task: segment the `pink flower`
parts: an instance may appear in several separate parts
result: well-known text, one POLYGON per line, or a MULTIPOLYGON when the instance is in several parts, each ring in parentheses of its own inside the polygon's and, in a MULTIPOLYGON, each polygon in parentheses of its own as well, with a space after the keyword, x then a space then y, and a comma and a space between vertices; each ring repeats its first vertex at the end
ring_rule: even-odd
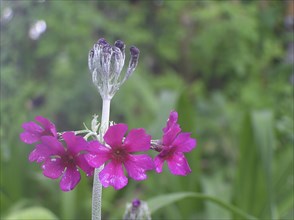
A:
POLYGON ((90 165, 97 168, 107 162, 108 162, 100 173, 99 178, 104 187, 113 186, 117 190, 122 188, 128 184, 128 180, 124 173, 123 164, 127 171, 128 175, 136 181, 140 181, 147 178, 146 171, 154 169, 154 164, 152 158, 147 155, 135 155, 131 153, 142 151, 146 151, 150 149, 151 136, 146 134, 144 129, 135 129, 131 130, 126 138, 123 138, 129 127, 126 124, 117 124, 109 127, 104 136, 104 139, 107 145, 103 145, 96 141, 92 141, 89 145, 89 153, 85 156, 90 165))
POLYGON ((158 173, 162 172, 162 168, 165 161, 167 161, 168 166, 172 174, 177 175, 186 175, 190 173, 191 169, 183 153, 184 152, 188 152, 195 148, 196 144, 196 139, 191 138, 190 135, 192 133, 182 133, 179 124, 177 124, 178 114, 176 111, 171 112, 165 128, 163 128, 163 136, 160 142, 161 146, 160 145, 161 150, 159 154, 155 157, 154 162, 155 162, 156 170, 158 173))
POLYGON ((40 141, 41 137, 44 136, 50 136, 57 137, 57 134, 55 126, 52 122, 45 118, 41 116, 37 116, 36 115, 35 120, 40 123, 40 125, 34 122, 29 122, 23 123, 23 125, 22 126, 25 131, 19 135, 21 140, 22 141, 27 144, 32 144, 36 142, 40 141))
POLYGON ((79 182, 81 178, 79 167, 89 176, 93 174, 93 168, 89 165, 85 159, 85 155, 82 151, 86 151, 88 144, 82 137, 76 135, 72 132, 66 132, 61 136, 65 142, 65 147, 56 137, 50 136, 45 136, 41 137, 41 143, 36 145, 36 147, 31 153, 29 157, 29 161, 43 162, 42 167, 44 176, 53 179, 61 178, 60 184, 60 188, 64 191, 69 191, 73 189, 79 182))

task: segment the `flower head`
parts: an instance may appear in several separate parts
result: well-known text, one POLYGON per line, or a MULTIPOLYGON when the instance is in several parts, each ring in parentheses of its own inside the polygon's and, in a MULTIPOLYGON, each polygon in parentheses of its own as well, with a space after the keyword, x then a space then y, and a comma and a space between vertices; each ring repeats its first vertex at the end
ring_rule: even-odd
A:
POLYGON ((20 134, 20 140, 27 144, 32 144, 37 142, 40 141, 42 136, 48 136, 57 137, 57 134, 55 125, 49 120, 41 116, 37 116, 36 115, 35 120, 40 123, 40 125, 32 121, 30 122, 23 123, 22 126, 25 131, 20 134))
POLYGON ((61 178, 60 184, 60 188, 64 191, 69 191, 73 189, 79 182, 81 177, 79 169, 80 168, 89 176, 93 174, 94 169, 90 166, 88 164, 83 153, 87 149, 88 143, 81 137, 76 135, 72 132, 66 132, 62 134, 62 137, 65 142, 65 147, 57 138, 50 136, 45 136, 41 137, 41 143, 36 145, 36 147, 31 153, 29 157, 29 161, 43 162, 42 167, 44 176, 53 179, 61 178))
POLYGON ((103 37, 96 42, 93 47, 89 52, 88 59, 88 63, 89 69, 92 75, 92 80, 98 89, 102 99, 111 99, 116 92, 119 88, 131 75, 134 71, 137 65, 139 56, 139 49, 133 46, 130 49, 130 53, 131 57, 128 68, 125 75, 122 78, 121 73, 124 65, 125 57, 125 45, 123 41, 117 40, 113 46, 106 42, 106 41, 103 37))
POLYGON ((157 146, 160 152, 155 158, 154 163, 155 161, 156 170, 158 173, 162 172, 162 168, 165 161, 167 161, 168 166, 172 174, 177 175, 185 175, 190 174, 191 170, 187 161, 183 153, 184 152, 188 152, 195 148, 196 144, 196 139, 191 138, 189 133, 185 133, 181 132, 181 128, 177 123, 178 115, 176 111, 171 112, 165 128, 163 128, 163 136, 160 142, 160 147, 157 146))
POLYGON ((154 164, 152 159, 150 156, 142 154, 138 155, 132 154, 141 151, 146 151, 150 149, 150 144, 151 136, 146 134, 144 129, 134 129, 129 132, 128 136, 124 138, 124 137, 129 127, 125 124, 115 124, 117 125, 110 126, 104 136, 104 140, 107 145, 100 144, 98 141, 93 141, 89 143, 89 148, 88 150, 89 154, 85 155, 86 159, 90 165, 97 168, 106 163, 107 163, 103 170, 99 174, 99 179, 104 187, 113 186, 117 190, 123 188, 128 182, 128 180, 124 173, 123 165, 125 168, 129 176, 135 180, 139 181, 147 178, 146 171, 154 169, 154 164))
POLYGON ((127 203, 125 213, 123 219, 124 220, 143 220, 141 219, 151 220, 151 217, 149 208, 147 202, 137 199, 135 199, 131 202, 133 203, 127 203))

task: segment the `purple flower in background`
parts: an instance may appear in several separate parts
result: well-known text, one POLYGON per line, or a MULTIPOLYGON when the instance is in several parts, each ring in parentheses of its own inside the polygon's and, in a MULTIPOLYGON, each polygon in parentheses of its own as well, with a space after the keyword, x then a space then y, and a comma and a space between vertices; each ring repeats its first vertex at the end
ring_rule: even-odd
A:
POLYGON ((22 141, 27 144, 32 144, 36 142, 40 141, 41 137, 44 136, 50 136, 57 137, 57 134, 55 126, 52 122, 45 118, 41 116, 37 116, 36 115, 35 120, 40 123, 38 124, 32 121, 30 122, 23 123, 22 126, 25 131, 19 135, 21 140, 22 141))
POLYGON ((29 157, 29 161, 43 162, 42 167, 44 175, 49 178, 54 179, 61 177, 60 188, 64 191, 69 191, 73 189, 79 182, 81 178, 79 167, 89 176, 93 174, 93 168, 89 165, 85 159, 85 154, 82 154, 86 151, 88 144, 83 138, 84 137, 77 136, 72 132, 66 132, 62 134, 62 137, 65 142, 65 147, 57 138, 50 136, 45 136, 41 137, 41 143, 36 145, 36 147, 31 153, 29 157))
POLYGON ((107 162, 108 162, 100 173, 99 178, 104 187, 113 186, 117 190, 122 188, 128 184, 128 180, 124 173, 123 164, 127 171, 128 175, 136 181, 140 181, 147 178, 146 171, 154 169, 154 164, 152 158, 147 155, 134 155, 133 153, 141 151, 146 151, 150 149, 151 136, 145 133, 145 129, 135 129, 131 130, 126 138, 124 137, 129 127, 125 124, 117 124, 109 127, 104 136, 104 139, 107 145, 106 146, 101 144, 97 141, 93 141, 89 143, 89 153, 85 156, 90 165, 97 168, 107 162))
POLYGON ((190 135, 192 133, 182 133, 179 124, 177 124, 178 114, 176 111, 171 112, 165 128, 163 128, 163 136, 160 142, 160 152, 155 158, 154 163, 155 161, 156 170, 158 173, 162 172, 162 168, 165 161, 167 161, 168 166, 172 174, 177 175, 185 175, 190 174, 191 170, 187 161, 183 153, 184 152, 188 152, 195 148, 196 144, 196 139, 191 138, 190 135))

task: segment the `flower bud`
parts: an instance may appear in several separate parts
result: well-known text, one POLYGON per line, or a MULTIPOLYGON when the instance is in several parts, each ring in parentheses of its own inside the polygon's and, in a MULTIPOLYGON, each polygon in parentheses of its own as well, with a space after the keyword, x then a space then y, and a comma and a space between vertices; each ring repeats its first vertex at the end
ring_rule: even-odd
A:
POLYGON ((123 220, 151 220, 151 217, 150 212, 147 203, 143 201, 138 199, 135 199, 131 202, 133 203, 128 203, 126 206, 126 210, 124 215, 123 220))
POLYGON ((89 52, 88 59, 88 63, 89 69, 92 75, 92 81, 96 86, 103 100, 104 99, 111 99, 116 92, 122 84, 126 81, 136 68, 138 62, 139 54, 139 50, 133 46, 130 48, 131 56, 128 68, 124 76, 121 75, 122 70, 124 65, 125 57, 125 45, 123 41, 119 40, 115 41, 114 46, 110 46, 104 38, 101 38, 95 43, 93 47, 89 52))
POLYGON ((115 46, 120 49, 123 54, 125 51, 125 45, 123 41, 119 40, 118 39, 115 43, 115 46))
POLYGON ((131 46, 130 51, 131 58, 129 64, 126 76, 126 78, 130 77, 131 75, 134 71, 138 63, 139 55, 140 52, 139 49, 134 46, 131 46))
POLYGON ((103 46, 108 44, 106 40, 104 38, 100 38, 97 42, 97 43, 99 46, 103 46))

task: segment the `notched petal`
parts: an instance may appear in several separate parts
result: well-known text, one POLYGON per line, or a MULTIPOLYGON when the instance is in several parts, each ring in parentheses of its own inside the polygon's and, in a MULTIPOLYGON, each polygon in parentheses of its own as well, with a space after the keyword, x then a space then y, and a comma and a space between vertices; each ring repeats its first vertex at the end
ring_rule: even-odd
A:
POLYGON ((128 181, 128 180, 124 174, 122 164, 118 163, 110 162, 105 167, 99 174, 99 178, 101 182, 104 187, 113 186, 115 190, 118 190, 122 188, 127 185, 128 181))
POLYGON ((60 177, 62 175, 65 168, 65 166, 63 164, 61 159, 59 158, 50 158, 46 160, 41 167, 42 167, 44 176, 48 177, 49 178, 56 179, 60 177))
POLYGON ((195 148, 196 146, 196 139, 194 139, 190 137, 191 133, 180 133, 176 138, 173 143, 172 145, 176 147, 176 151, 181 152, 189 152, 195 148))
POLYGON ((128 126, 125 124, 115 124, 117 125, 110 126, 104 136, 104 138, 105 142, 113 148, 114 148, 118 147, 122 145, 122 141, 124 136, 128 129, 128 126))
POLYGON ((81 178, 80 172, 76 166, 72 166, 74 167, 67 167, 67 168, 60 182, 60 188, 64 191, 69 191, 75 188, 75 187, 79 182, 81 178))
POLYGON ((155 168, 155 169, 157 173, 161 173, 162 171, 162 170, 164 163, 165 160, 162 158, 158 156, 156 156, 154 160, 155 168))
POLYGON ((139 181, 143 180, 147 178, 146 171, 154 169, 155 167, 154 163, 151 157, 147 155, 129 155, 129 156, 128 160, 124 163, 125 166, 129 176, 134 179, 134 180, 139 181))
POLYGON ((132 129, 127 136, 125 140, 123 145, 127 148, 128 152, 133 152, 146 151, 150 149, 151 141, 151 136, 146 133, 144 129, 140 128, 138 129, 132 129))
POLYGON ((174 154, 172 158, 171 156, 167 161, 168 166, 172 174, 177 175, 185 176, 191 173, 191 169, 183 153, 178 152, 174 154))

